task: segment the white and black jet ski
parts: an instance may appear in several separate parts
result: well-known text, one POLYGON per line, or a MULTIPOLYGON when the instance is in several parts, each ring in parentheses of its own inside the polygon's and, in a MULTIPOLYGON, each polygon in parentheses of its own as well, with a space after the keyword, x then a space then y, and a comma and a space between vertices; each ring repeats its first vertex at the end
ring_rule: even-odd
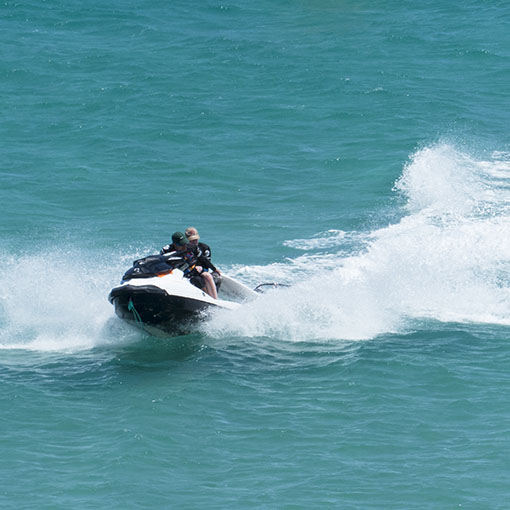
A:
POLYGON ((214 299, 192 283, 184 274, 185 264, 180 256, 174 252, 169 254, 149 256, 135 261, 132 267, 124 275, 120 285, 112 289, 107 299, 115 306, 115 312, 118 317, 157 336, 181 335, 191 332, 197 321, 204 317, 204 313, 213 309, 222 309, 233 310, 239 307, 241 303, 252 299, 260 294, 230 277, 223 275, 216 280, 218 299, 214 299))

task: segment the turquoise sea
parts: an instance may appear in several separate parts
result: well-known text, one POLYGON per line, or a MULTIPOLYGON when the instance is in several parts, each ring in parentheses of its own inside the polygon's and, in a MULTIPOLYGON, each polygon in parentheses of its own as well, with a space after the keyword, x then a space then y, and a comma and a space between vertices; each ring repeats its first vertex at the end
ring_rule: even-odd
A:
POLYGON ((366 510, 509 509, 510 475, 510 4, 502 0, 400 0, 147 1, 5 0, 0 10, 0 509, 329 509, 366 510), (131 328, 116 317, 106 295, 136 258, 159 251, 174 231, 196 226, 220 269, 251 286, 270 281, 288 284, 233 312, 215 314, 193 334, 171 339, 153 338, 131 328))

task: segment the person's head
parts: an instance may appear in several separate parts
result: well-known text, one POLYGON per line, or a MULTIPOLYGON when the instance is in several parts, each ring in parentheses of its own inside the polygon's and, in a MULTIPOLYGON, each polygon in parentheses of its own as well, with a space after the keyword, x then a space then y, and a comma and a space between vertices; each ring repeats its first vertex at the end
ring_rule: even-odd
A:
POLYGON ((176 248, 180 250, 185 248, 188 243, 188 241, 184 234, 181 232, 175 232, 172 236, 172 242, 176 247, 176 248))
POLYGON ((188 227, 185 232, 186 237, 189 242, 194 245, 197 245, 200 238, 200 237, 196 228, 194 227, 188 227))

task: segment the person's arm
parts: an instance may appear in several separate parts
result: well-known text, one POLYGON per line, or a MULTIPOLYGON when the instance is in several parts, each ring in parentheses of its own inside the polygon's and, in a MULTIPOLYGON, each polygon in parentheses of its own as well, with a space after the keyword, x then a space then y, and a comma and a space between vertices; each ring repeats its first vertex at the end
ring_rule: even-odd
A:
POLYGON ((200 255, 197 259, 197 264, 212 270, 214 272, 219 272, 217 269, 208 258, 203 255, 200 255))

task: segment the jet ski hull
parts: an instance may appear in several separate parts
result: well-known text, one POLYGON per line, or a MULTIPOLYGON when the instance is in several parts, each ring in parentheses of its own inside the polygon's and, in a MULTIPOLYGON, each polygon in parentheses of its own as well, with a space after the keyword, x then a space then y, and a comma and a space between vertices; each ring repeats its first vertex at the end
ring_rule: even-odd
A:
POLYGON ((109 296, 109 300, 114 306, 116 315, 122 319, 153 334, 155 329, 170 335, 188 334, 206 310, 217 307, 216 305, 197 299, 182 296, 170 295, 164 290, 154 286, 137 286, 123 285, 112 290, 109 296))

